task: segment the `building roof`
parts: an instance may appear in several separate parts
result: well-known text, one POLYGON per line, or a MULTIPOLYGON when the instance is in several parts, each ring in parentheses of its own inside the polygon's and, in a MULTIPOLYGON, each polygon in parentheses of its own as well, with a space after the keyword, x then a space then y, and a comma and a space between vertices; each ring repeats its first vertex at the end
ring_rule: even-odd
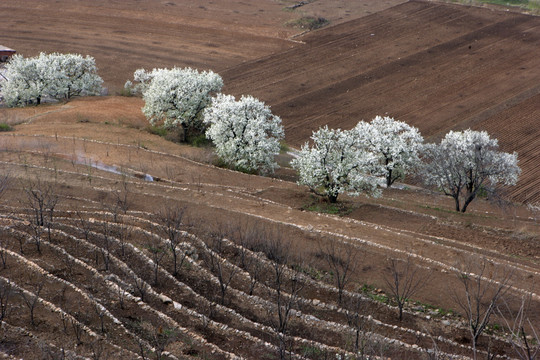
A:
POLYGON ((0 45, 0 51, 9 52, 16 52, 15 50, 8 48, 4 46, 0 45))

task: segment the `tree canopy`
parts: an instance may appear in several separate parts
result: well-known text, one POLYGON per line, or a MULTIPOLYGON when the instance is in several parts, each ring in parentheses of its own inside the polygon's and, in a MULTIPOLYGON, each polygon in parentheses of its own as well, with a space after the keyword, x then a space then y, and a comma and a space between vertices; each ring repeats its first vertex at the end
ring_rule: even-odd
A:
MULTIPOLYGON (((132 90, 141 92, 145 104, 142 111, 152 125, 161 124, 167 128, 182 127, 184 140, 191 135, 198 135, 204 131, 202 113, 206 106, 210 103, 212 95, 220 91, 223 85, 223 80, 219 75, 211 71, 200 72, 190 68, 174 68, 172 69, 155 69, 148 71, 141 69, 136 70, 134 74, 134 80, 139 83, 132 90)), ((126 88, 131 87, 131 82, 126 82, 126 88)))
POLYGON ((212 140, 216 147, 216 151, 219 157, 230 166, 248 171, 273 172, 276 167, 275 156, 279 154, 280 148, 280 141, 285 136, 280 117, 272 114, 270 108, 262 102, 251 96, 242 96, 238 102, 233 96, 220 94, 213 99, 211 104, 204 112, 204 122, 209 125, 205 135, 212 140))
POLYGON ((326 126, 313 133, 311 137, 313 145, 304 144, 297 158, 293 160, 291 164, 299 173, 299 184, 306 185, 316 194, 327 197, 330 202, 336 202, 339 194, 346 192, 351 195, 357 195, 362 192, 371 195, 379 196, 380 192, 377 187, 380 183, 379 179, 369 175, 374 169, 377 159, 374 155, 360 146, 355 132, 351 130, 345 131, 338 129, 330 129, 326 126))
POLYGON ((496 184, 509 185, 515 185, 521 171, 517 164, 518 162, 517 155, 498 151, 498 140, 490 138, 486 131, 474 131, 469 129, 464 131, 450 131, 439 144, 429 144, 425 146, 424 161, 422 172, 426 184, 435 186, 448 195, 454 197, 456 211, 465 212, 468 206, 476 197, 480 190, 493 191, 496 184))
POLYGON ((94 58, 75 54, 64 54, 54 53, 50 54, 40 53, 38 57, 25 58, 20 55, 14 55, 7 64, 5 76, 7 80, 2 84, 2 92, 7 106, 12 107, 34 104, 39 105, 44 98, 59 99, 69 99, 75 96, 97 95, 101 93, 103 80, 98 76, 94 58))
POLYGON ((376 157, 379 165, 374 168, 373 176, 383 176, 386 180, 386 186, 390 187, 396 180, 401 179, 408 173, 414 170, 420 163, 419 155, 423 144, 423 138, 417 128, 413 127, 404 122, 395 120, 390 117, 386 117, 376 116, 369 124, 361 120, 354 129, 361 147, 365 147, 366 151, 373 153, 376 157))

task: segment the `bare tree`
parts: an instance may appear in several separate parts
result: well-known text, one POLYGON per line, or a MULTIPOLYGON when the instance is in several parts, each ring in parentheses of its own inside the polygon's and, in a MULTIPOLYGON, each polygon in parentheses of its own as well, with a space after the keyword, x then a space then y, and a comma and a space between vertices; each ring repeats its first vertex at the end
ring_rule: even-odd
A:
POLYGON ((318 255, 323 258, 329 267, 333 275, 336 287, 338 288, 338 304, 342 305, 343 292, 345 287, 349 282, 356 269, 358 263, 359 251, 357 248, 349 244, 336 244, 336 241, 329 240, 324 243, 319 242, 319 251, 318 255))
POLYGON ((101 329, 101 333, 103 334, 105 333, 104 322, 104 318, 106 314, 106 309, 94 298, 93 297, 94 302, 93 305, 93 309, 100 321, 101 329))
POLYGON ((31 325, 35 327, 35 320, 34 313, 37 303, 38 305, 40 292, 42 291, 44 284, 43 282, 39 282, 33 285, 34 292, 28 294, 24 291, 21 291, 20 294, 24 302, 29 309, 30 315, 31 325))
POLYGON ((81 211, 77 211, 76 213, 77 217, 76 222, 80 231, 82 231, 86 241, 88 242, 89 240, 89 236, 92 230, 92 223, 87 219, 84 216, 81 211))
POLYGON ((164 328, 160 326, 156 328, 153 327, 151 331, 150 330, 151 336, 151 343, 155 350, 156 360, 161 360, 166 347, 171 343, 174 342, 177 336, 176 331, 172 328, 164 328))
POLYGON ((488 325, 491 317, 496 310, 498 303, 506 293, 510 287, 512 273, 507 271, 498 272, 494 266, 488 270, 489 261, 485 258, 480 260, 471 258, 457 266, 458 270, 456 274, 458 279, 462 286, 460 292, 454 290, 454 298, 458 305, 463 311, 469 325, 468 327, 472 338, 472 343, 474 359, 477 359, 477 346, 479 338, 488 325))
POLYGON ((5 240, 2 236, 2 238, 0 238, 0 260, 2 264, 2 268, 5 269, 7 268, 7 251, 6 253, 5 248, 6 242, 5 244, 5 240))
MULTIPOLYGON (((32 216, 29 220, 37 238, 41 236, 41 228, 46 227, 49 241, 51 241, 51 231, 54 215, 54 211, 59 199, 55 191, 53 184, 47 184, 38 179, 34 182, 30 182, 23 188, 26 195, 26 204, 32 212, 32 216)), ((36 240, 36 245, 39 253, 41 253, 40 246, 40 240, 36 240)))
POLYGON ((400 321, 403 319, 403 309, 406 301, 420 290, 429 281, 429 274, 422 274, 417 266, 413 262, 409 255, 406 260, 390 259, 384 279, 390 294, 398 306, 398 317, 400 321))
POLYGON ((178 267, 181 267, 184 259, 185 259, 185 252, 179 264, 178 263, 178 256, 177 249, 183 238, 180 231, 183 225, 183 220, 186 208, 184 207, 172 206, 174 207, 167 207, 158 212, 156 216, 157 221, 162 225, 161 229, 168 241, 168 246, 173 257, 173 276, 177 276, 178 267))
POLYGON ((287 355, 287 334, 291 311, 298 300, 304 285, 301 280, 299 272, 289 267, 289 263, 292 255, 291 242, 283 240, 278 234, 268 234, 265 250, 267 257, 272 261, 273 285, 277 316, 277 322, 274 322, 274 329, 278 332, 279 342, 279 353, 280 359, 285 359, 287 355))
POLYGON ((102 226, 102 245, 99 249, 100 253, 101 253, 105 268, 105 271, 109 271, 111 260, 111 250, 112 236, 110 226, 107 221, 103 221, 102 226))
POLYGON ((134 285, 136 289, 139 293, 141 298, 141 301, 144 301, 145 296, 149 290, 149 286, 143 279, 138 277, 134 274, 132 277, 133 279, 134 285))
POLYGON ((74 334, 77 341, 77 345, 81 345, 83 343, 82 338, 83 332, 84 334, 84 329, 81 323, 74 317, 70 319, 70 323, 71 323, 74 334))
POLYGON ((526 360, 532 360, 537 359, 540 354, 540 329, 535 328, 529 317, 531 309, 531 295, 521 298, 521 304, 517 311, 512 312, 511 308, 507 301, 503 300, 501 305, 497 307, 497 312, 503 320, 508 332, 506 338, 511 345, 516 355, 519 359, 526 360))
POLYGON ((122 258, 125 258, 125 251, 126 245, 130 240, 132 236, 132 231, 133 233, 132 227, 126 224, 122 223, 119 226, 118 235, 118 239, 120 243, 120 249, 122 258))
POLYGON ((226 232, 223 228, 221 228, 210 235, 210 245, 203 258, 205 263, 212 273, 216 276, 220 286, 220 304, 224 305, 226 293, 230 284, 238 271, 238 267, 233 264, 229 264, 225 256, 225 249, 224 240, 226 232))
POLYGON ((260 282, 261 274, 264 268, 263 263, 258 257, 250 253, 250 250, 261 250, 262 244, 266 243, 266 231, 264 228, 247 225, 239 225, 229 234, 238 246, 237 253, 238 261, 239 265, 249 274, 250 279, 248 293, 252 295, 258 283, 260 282))
POLYGON ((102 339, 97 339, 90 344, 90 345, 92 352, 92 360, 99 360, 103 357, 107 358, 107 354, 104 347, 104 343, 102 339))
POLYGON ((354 338, 352 342, 352 352, 357 355, 357 359, 366 359, 373 351, 373 339, 372 324, 369 317, 365 314, 371 313, 368 308, 368 302, 364 301, 360 296, 352 295, 343 300, 343 305, 345 309, 344 313, 348 324, 354 331, 354 338))
POLYGON ((153 279, 154 285, 158 285, 158 279, 159 267, 160 263, 166 254, 165 248, 160 244, 158 239, 158 241, 151 241, 146 244, 146 247, 150 253, 153 261, 153 272, 154 276, 153 279))
POLYGON ((0 325, 1 325, 5 318, 8 316, 9 312, 9 303, 10 297, 12 293, 12 288, 10 280, 4 281, 6 280, 1 279, 0 282, 0 325))

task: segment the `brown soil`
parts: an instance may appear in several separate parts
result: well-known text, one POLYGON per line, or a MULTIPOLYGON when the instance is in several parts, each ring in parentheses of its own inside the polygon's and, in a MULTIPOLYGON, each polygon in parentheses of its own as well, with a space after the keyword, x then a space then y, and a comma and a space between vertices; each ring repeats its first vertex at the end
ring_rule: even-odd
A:
MULTIPOLYGON (((351 348, 350 328, 339 306, 328 266, 320 258, 320 244, 333 243, 359 249, 357 270, 346 289, 358 292, 365 283, 381 289, 365 293, 373 298, 384 290, 388 259, 413 257, 422 274, 432 274, 428 283, 413 299, 461 313, 453 295, 462 291, 454 270, 456 264, 485 257, 489 262, 486 275, 500 281, 509 272, 514 273, 507 298, 514 311, 521 295, 531 295, 531 323, 540 324, 539 296, 531 286, 540 280, 540 245, 537 215, 520 206, 498 207, 481 199, 472 203, 468 214, 453 213, 451 199, 416 187, 386 190, 380 199, 340 197, 345 216, 326 215, 304 210, 308 205, 328 206, 291 181, 248 175, 214 167, 209 149, 179 145, 147 132, 139 98, 102 97, 22 109, 0 109, 0 119, 16 125, 16 131, 0 134, 0 165, 14 181, 0 199, 0 252, 7 260, 0 274, 17 286, 8 317, 0 330, 0 357, 34 359, 61 355, 62 349, 89 357, 102 347, 102 358, 134 359, 139 354, 140 342, 147 350, 161 330, 175 329, 177 337, 165 349, 179 358, 230 358, 230 353, 250 359, 277 357, 275 286, 272 282, 272 263, 255 249, 246 256, 261 260, 261 282, 251 298, 248 294, 249 274, 240 270, 231 283, 224 307, 219 306, 218 271, 208 263, 211 234, 227 225, 237 230, 254 228, 292 242, 289 260, 307 274, 300 304, 294 306, 303 316, 294 316, 289 329, 290 347, 296 354, 319 360, 351 348), (193 251, 177 276, 172 275, 172 256, 164 256, 154 283, 150 243, 163 234, 155 223, 157 210, 175 205, 186 206, 190 218, 181 229, 199 237, 185 239, 193 251), (52 185, 59 198, 50 242, 44 232, 41 253, 37 252, 24 188, 38 181, 52 185), (33 326, 20 290, 35 292, 43 284, 33 326), (143 302, 135 285, 137 276, 152 287, 143 302), (129 200, 126 214, 116 206, 123 195, 129 200), (157 294, 164 294, 181 306, 165 305, 157 294), (132 230, 124 248, 120 243, 126 227, 132 230), (98 303, 106 309, 102 333, 98 303), (128 291, 123 304, 115 283, 128 291), (76 330, 83 328, 81 345, 77 343, 76 330), (140 178, 148 173, 157 181, 147 182, 140 178)), ((196 66, 222 68, 229 92, 254 94, 273 105, 273 111, 284 118, 289 143, 297 146, 307 139, 312 128, 326 122, 345 128, 379 108, 414 124, 434 138, 455 124, 479 125, 475 104, 491 115, 484 120, 490 132, 498 129, 503 147, 516 143, 532 152, 522 167, 531 169, 535 150, 526 142, 511 142, 520 132, 509 128, 516 123, 513 108, 532 126, 539 98, 532 92, 536 59, 527 40, 518 47, 509 39, 538 36, 537 18, 414 1, 302 37, 303 44, 282 40, 297 30, 280 27, 291 13, 280 10, 286 3, 260 1, 219 3, 191 9, 188 2, 132 2, 65 2, 58 12, 49 2, 10 1, 0 4, 10 15, 0 28, 20 21, 41 26, 23 35, 19 29, 8 36, 30 55, 40 42, 53 49, 52 32, 68 33, 64 47, 53 50, 92 49, 110 87, 120 86, 136 67, 186 65, 162 46, 176 40, 166 26, 191 28, 181 43, 209 31, 219 38, 235 18, 234 39, 242 39, 242 49, 229 45, 218 48, 220 60, 202 55, 212 46, 205 45, 182 55, 196 66), (150 61, 136 44, 151 34, 161 38, 152 50, 161 64, 150 61), (502 45, 509 48, 522 70, 492 59, 502 45), (434 97, 433 90, 414 83, 414 76, 426 86, 428 76, 450 86, 434 97), (509 90, 515 91, 503 99, 523 99, 506 108, 495 97, 509 90), (92 36, 97 30, 111 33, 102 47, 92 36), (450 125, 437 116, 436 107, 456 121, 450 125), (468 101, 456 99, 450 88, 469 94, 468 101), (483 54, 480 70, 461 75, 481 62, 475 50, 483 54), (148 26, 130 25, 128 19, 137 17, 148 26), (382 53, 391 58, 384 64, 376 64, 382 53), (259 21, 255 13, 276 14, 259 21), (78 21, 51 21, 69 15, 78 21), (472 90, 490 93, 481 99, 472 90), (84 22, 88 32, 73 27, 84 22), (382 100, 391 98, 396 110, 382 100), (415 114, 413 103, 424 105, 415 114), (128 28, 129 34, 112 33, 128 28), (264 60, 239 63, 264 56, 264 60), (302 93, 301 83, 311 91, 302 93), (102 15, 106 3, 108 19, 102 15)), ((471 356, 470 335, 459 318, 408 306, 403 322, 396 319, 396 309, 378 301, 364 300, 362 314, 375 318, 362 329, 386 337, 372 353, 397 359, 424 358, 435 341, 442 352, 471 356)), ((513 354, 508 342, 482 336, 479 347, 484 352, 490 343, 498 354, 513 354)), ((238 265, 238 248, 229 243, 223 254, 226 273, 238 265)), ((323 0, 299 8, 345 18, 336 7, 318 8, 323 0)), ((359 7, 351 18, 369 10, 359 7)), ((241 239, 230 234, 231 240, 241 244, 241 239)), ((291 178, 290 170, 284 170, 283 177, 291 178)))
POLYGON ((537 166, 538 130, 532 125, 539 112, 540 59, 537 55, 540 36, 540 17, 500 11, 423 1, 410 1, 381 12, 306 35, 301 39, 305 44, 283 52, 234 67, 222 73, 225 79, 226 91, 235 94, 249 93, 267 102, 284 121, 287 141, 296 148, 302 145, 317 128, 327 124, 332 127, 351 128, 360 120, 370 121, 375 115, 388 115, 418 127, 427 140, 436 141, 449 131, 471 128, 490 131, 493 136, 499 138, 503 151, 518 152, 523 173, 512 194, 516 200, 534 202, 540 200, 537 166))

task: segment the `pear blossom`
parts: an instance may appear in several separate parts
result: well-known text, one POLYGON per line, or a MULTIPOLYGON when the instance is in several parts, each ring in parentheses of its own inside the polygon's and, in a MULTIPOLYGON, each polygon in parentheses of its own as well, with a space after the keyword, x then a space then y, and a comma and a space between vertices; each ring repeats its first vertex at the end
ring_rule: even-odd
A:
POLYGON ((54 53, 50 54, 40 53, 39 56, 28 58, 15 54, 6 65, 5 77, 7 81, 2 82, 2 92, 6 105, 10 107, 21 106, 32 104, 40 104, 43 99, 69 99, 75 96, 97 95, 101 93, 103 80, 98 76, 94 58, 88 56, 84 57, 77 54, 64 54, 54 53))
POLYGON ((142 111, 152 125, 162 124, 166 128, 173 128, 181 126, 184 131, 184 141, 188 135, 202 133, 204 129, 202 115, 204 109, 210 103, 212 95, 220 91, 223 85, 223 80, 219 75, 211 71, 198 72, 197 70, 189 68, 174 68, 172 69, 155 69, 148 71, 141 69, 136 70, 134 74, 134 81, 138 83, 135 87, 129 80, 125 86, 134 92, 141 91, 145 104, 142 111))
POLYGON ((290 163, 299 173, 299 184, 306 185, 316 194, 327 197, 330 202, 336 202, 339 194, 344 193, 351 195, 358 195, 362 192, 374 196, 380 196, 379 179, 369 175, 373 171, 378 158, 372 153, 359 146, 358 139, 354 130, 343 131, 339 129, 330 129, 326 126, 313 133, 311 137, 313 145, 304 144, 297 158, 290 163))
POLYGON ((383 176, 386 180, 386 186, 390 187, 396 180, 401 179, 408 173, 417 168, 421 161, 419 155, 423 145, 423 138, 417 128, 411 126, 404 122, 395 120, 390 117, 385 117, 377 116, 369 123, 362 121, 357 124, 353 131, 355 132, 359 142, 369 152, 373 153, 377 157, 378 165, 374 170, 373 175, 378 176, 383 176))
POLYGON ((208 125, 206 136, 213 141, 216 147, 216 153, 222 160, 230 166, 248 171, 259 171, 263 173, 273 172, 278 166, 274 157, 280 153, 280 142, 284 136, 284 132, 279 116, 273 115, 268 105, 251 96, 243 96, 237 102, 234 96, 219 94, 212 101, 211 105, 204 110, 204 123, 208 125))
POLYGON ((435 186, 440 189, 446 194, 454 198, 456 211, 465 212, 468 206, 476 197, 481 189, 488 191, 493 190, 495 185, 499 184, 508 186, 516 184, 521 171, 518 165, 517 153, 507 153, 498 151, 498 141, 489 137, 488 133, 484 131, 474 131, 469 129, 464 131, 450 131, 439 144, 429 144, 425 146, 424 158, 425 162, 422 173, 426 184, 435 186))

